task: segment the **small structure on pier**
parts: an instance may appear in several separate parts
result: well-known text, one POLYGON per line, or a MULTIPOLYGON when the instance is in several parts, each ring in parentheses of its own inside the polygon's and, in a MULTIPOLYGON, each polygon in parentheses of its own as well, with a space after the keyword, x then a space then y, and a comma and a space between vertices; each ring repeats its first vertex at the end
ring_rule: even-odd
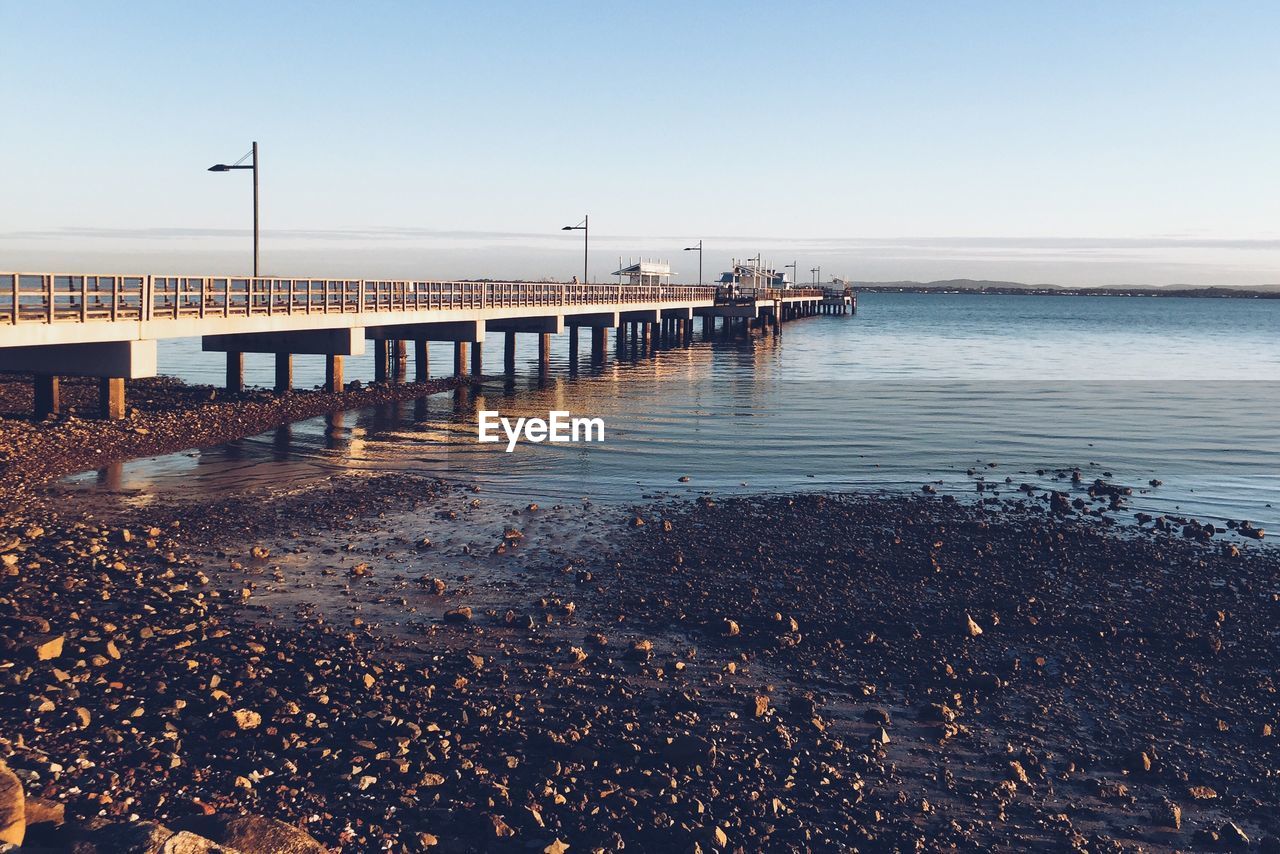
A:
POLYGON ((667 284, 673 275, 669 263, 650 260, 639 260, 619 269, 613 275, 626 278, 624 283, 634 285, 662 285, 667 284))
POLYGON ((724 272, 718 281, 721 286, 737 289, 755 289, 766 288, 782 290, 790 289, 793 285, 786 272, 764 267, 758 263, 740 263, 735 260, 732 270, 724 272))

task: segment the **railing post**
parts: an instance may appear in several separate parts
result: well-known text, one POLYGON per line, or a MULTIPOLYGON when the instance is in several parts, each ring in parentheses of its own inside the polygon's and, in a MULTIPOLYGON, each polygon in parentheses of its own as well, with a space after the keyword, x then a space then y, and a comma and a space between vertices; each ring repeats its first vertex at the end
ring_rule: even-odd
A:
POLYGON ((52 324, 54 316, 54 276, 51 274, 43 276, 44 290, 47 302, 46 311, 46 322, 52 324))

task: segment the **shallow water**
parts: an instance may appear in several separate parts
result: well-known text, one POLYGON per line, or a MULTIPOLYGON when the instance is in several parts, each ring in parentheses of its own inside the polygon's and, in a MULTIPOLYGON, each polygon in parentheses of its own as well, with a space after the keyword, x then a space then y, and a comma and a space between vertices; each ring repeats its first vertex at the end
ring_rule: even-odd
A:
MULTIPOLYGON (((1097 476, 1140 487, 1133 508, 1213 519, 1248 518, 1266 527, 1280 527, 1280 457, 1274 427, 1280 399, 1280 300, 862 294, 857 317, 813 317, 785 325, 781 336, 732 341, 696 339, 692 347, 619 357, 612 341, 606 366, 591 371, 583 332, 583 369, 569 377, 566 336, 557 336, 549 379, 537 381, 533 336, 521 336, 515 380, 489 379, 472 391, 311 420, 227 445, 133 462, 71 479, 86 489, 144 490, 150 500, 253 488, 294 487, 344 469, 412 470, 480 482, 487 491, 528 500, 635 501, 643 495, 828 489, 917 489, 928 480, 974 495, 978 476, 1010 495, 1020 483, 1053 484, 1053 471, 1081 467, 1086 483, 1097 476), (514 453, 476 442, 475 411, 488 408, 510 416, 545 415, 552 408, 606 420, 604 444, 520 445, 514 453)), ((217 382, 223 368, 218 355, 199 353, 198 341, 163 344, 160 369, 194 382, 217 382)), ((300 386, 321 382, 320 358, 298 357, 294 375, 300 386)), ((249 382, 271 382, 270 357, 249 358, 249 382)), ((487 344, 485 370, 501 372, 501 336, 487 344)), ((349 360, 348 379, 366 378, 371 358, 349 360)), ((435 345, 431 359, 440 370, 452 364, 447 345, 435 345)))

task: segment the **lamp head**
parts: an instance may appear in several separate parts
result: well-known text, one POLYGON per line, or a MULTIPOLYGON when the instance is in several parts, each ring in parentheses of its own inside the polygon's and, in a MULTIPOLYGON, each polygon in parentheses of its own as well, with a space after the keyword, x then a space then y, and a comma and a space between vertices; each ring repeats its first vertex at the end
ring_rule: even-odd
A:
POLYGON ((208 171, 213 172, 223 172, 230 171, 230 167, 225 164, 217 164, 209 167, 208 171))

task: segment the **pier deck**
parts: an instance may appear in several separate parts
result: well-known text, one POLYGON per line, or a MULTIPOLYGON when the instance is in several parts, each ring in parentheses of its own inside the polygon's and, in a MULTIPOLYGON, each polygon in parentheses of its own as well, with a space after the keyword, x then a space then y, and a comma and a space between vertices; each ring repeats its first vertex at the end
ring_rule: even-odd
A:
POLYGON ((327 356, 326 388, 342 389, 342 357, 363 354, 365 340, 375 341, 375 377, 388 380, 391 360, 404 361, 406 343, 414 342, 418 381, 427 379, 426 341, 449 341, 455 344, 454 374, 467 374, 467 348, 472 346, 471 373, 479 373, 480 353, 487 332, 503 332, 507 349, 506 369, 514 371, 514 335, 520 333, 539 334, 540 366, 549 362, 550 335, 570 329, 571 358, 576 360, 578 328, 592 329, 592 360, 603 360, 610 329, 628 329, 650 341, 657 335, 689 341, 693 317, 703 317, 704 333, 720 318, 726 331, 758 329, 849 305, 846 297, 810 287, 726 296, 710 286, 259 277, 71 274, 0 272, 0 370, 34 373, 37 418, 59 411, 58 377, 88 376, 102 379, 102 417, 119 418, 124 413, 124 380, 156 375, 158 339, 200 337, 205 351, 226 353, 228 389, 243 387, 243 352, 275 353, 278 392, 290 389, 293 354, 319 354, 327 356))

